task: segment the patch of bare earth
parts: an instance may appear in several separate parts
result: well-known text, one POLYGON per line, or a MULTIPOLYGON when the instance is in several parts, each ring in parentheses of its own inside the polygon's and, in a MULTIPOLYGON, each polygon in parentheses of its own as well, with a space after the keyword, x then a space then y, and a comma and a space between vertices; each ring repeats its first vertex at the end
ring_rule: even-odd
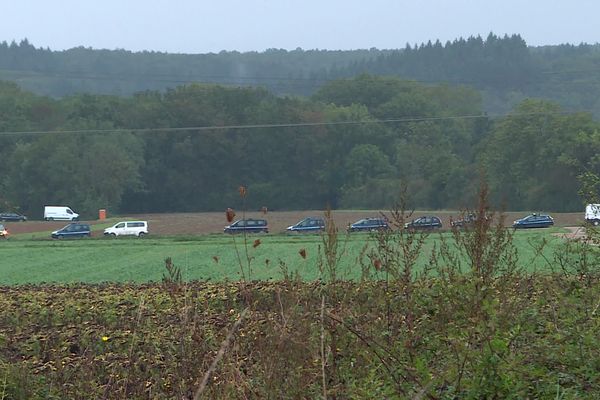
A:
MULTIPOLYGON (((158 235, 192 235, 216 233, 222 233, 224 228, 227 224, 224 212, 204 212, 200 213, 179 213, 147 214, 123 216, 118 220, 148 220, 150 233, 158 235)), ((269 227, 271 233, 284 232, 287 227, 294 224, 304 218, 309 216, 318 217, 323 216, 323 210, 313 210, 311 211, 276 211, 265 214, 259 211, 252 211, 245 214, 245 218, 262 218, 267 219, 269 227)), ((26 221, 28 222, 9 222, 3 223, 12 234, 40 232, 58 230, 69 222, 26 221)), ((362 218, 382 216, 379 211, 333 211, 333 218, 339 230, 345 230, 348 225, 362 218)), ((582 223, 582 213, 562 213, 552 214, 556 226, 563 227, 572 227, 582 223)), ((438 212, 424 212, 416 211, 410 218, 416 218, 423 215, 436 215, 441 218, 444 227, 449 227, 451 218, 455 220, 460 218, 460 213, 448 211, 438 212)), ((519 212, 507 212, 505 216, 505 225, 510 226, 514 220, 527 215, 527 213, 519 212)), ((105 221, 85 221, 91 224, 99 224, 105 221)), ((242 218, 244 214, 238 211, 236 218, 242 218)))
POLYGON ((564 228, 569 232, 565 233, 559 233, 555 235, 569 240, 583 240, 587 238, 586 229, 582 226, 568 226, 564 228))

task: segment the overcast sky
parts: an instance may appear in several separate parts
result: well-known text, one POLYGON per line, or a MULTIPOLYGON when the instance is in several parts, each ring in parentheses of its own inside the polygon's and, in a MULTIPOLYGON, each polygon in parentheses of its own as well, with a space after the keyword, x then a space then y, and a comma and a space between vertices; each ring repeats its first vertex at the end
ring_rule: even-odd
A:
POLYGON ((445 41, 478 34, 484 37, 491 31, 499 35, 520 33, 529 45, 596 43, 600 41, 600 0, 594 0, 305 0, 95 0, 0 0, 0 41, 28 39, 33 45, 59 50, 80 46, 96 48, 163 51, 185 53, 218 52, 222 50, 261 51, 269 48, 302 49, 325 49, 392 48, 439 39, 445 41))

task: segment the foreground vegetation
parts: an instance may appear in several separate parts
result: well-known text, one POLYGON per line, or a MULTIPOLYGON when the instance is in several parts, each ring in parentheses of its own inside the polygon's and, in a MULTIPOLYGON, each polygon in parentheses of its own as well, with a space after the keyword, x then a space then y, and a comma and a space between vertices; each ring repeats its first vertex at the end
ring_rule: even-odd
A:
MULTIPOLYGON (((586 241, 561 241, 547 254, 545 239, 529 245, 548 266, 546 273, 528 271, 520 261, 514 233, 502 227, 502 217, 494 228, 482 205, 474 227, 441 235, 432 243, 429 235, 400 229, 371 236, 371 247, 363 249, 355 263, 361 275, 349 282, 344 275, 344 244, 329 213, 316 258, 307 262, 318 272, 318 281, 304 281, 283 259, 280 263, 281 280, 274 282, 251 281, 261 261, 252 251, 262 248, 262 239, 254 239, 249 247, 239 243, 234 247, 241 279, 233 283, 186 282, 181 267, 170 258, 165 259, 161 282, 142 284, 0 286, 0 387, 4 399, 114 398, 193 399, 277 398, 372 399, 537 398, 557 399, 595 398, 600 390, 600 351, 599 340, 600 258, 592 231, 586 241)), ((402 226, 404 213, 393 213, 393 226, 402 226)), ((307 261, 305 246, 296 255, 307 261)))
POLYGON ((200 397, 216 399, 255 398, 417 398, 445 399, 458 398, 496 398, 595 399, 600 389, 600 355, 598 307, 600 284, 597 279, 583 280, 575 276, 522 274, 494 279, 483 285, 473 276, 420 280, 411 284, 366 282, 327 284, 294 282, 239 284, 175 284, 79 286, 5 287, 0 289, 0 391, 6 399, 168 398, 190 399, 202 386, 202 381, 235 323, 244 315, 224 357, 216 364, 200 397))

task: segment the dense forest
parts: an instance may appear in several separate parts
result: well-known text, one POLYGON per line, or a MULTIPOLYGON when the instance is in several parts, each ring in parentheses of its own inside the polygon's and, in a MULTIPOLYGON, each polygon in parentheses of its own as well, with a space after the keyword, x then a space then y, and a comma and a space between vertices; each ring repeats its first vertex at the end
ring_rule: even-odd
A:
POLYGON ((485 39, 478 36, 442 43, 438 41, 411 45, 400 44, 398 50, 380 50, 376 49, 347 51, 271 49, 263 52, 221 52, 217 54, 171 54, 155 52, 132 52, 124 50, 95 50, 81 47, 63 51, 37 48, 26 40, 19 42, 0 42, 0 79, 18 82, 20 87, 38 94, 59 97, 80 93, 108 94, 125 96, 148 90, 165 90, 182 84, 199 83, 215 83, 227 85, 262 87, 277 95, 312 96, 327 82, 344 78, 352 78, 361 74, 392 76, 423 83, 461 85, 472 87, 481 93, 483 110, 492 114, 506 113, 525 98, 543 98, 554 101, 569 111, 591 111, 596 117, 600 117, 600 46, 587 44, 529 47, 519 35, 499 37, 490 33, 485 39))
POLYGON ((582 209, 577 176, 584 172, 600 173, 600 126, 590 113, 570 113, 554 102, 530 99, 522 101, 502 117, 485 115, 481 93, 467 86, 437 85, 363 74, 351 79, 340 79, 325 84, 310 97, 279 96, 263 88, 229 87, 211 84, 190 84, 163 91, 144 91, 131 96, 80 94, 54 98, 30 93, 10 82, 0 82, 0 195, 3 208, 13 208, 39 218, 44 204, 66 204, 91 217, 98 208, 107 208, 113 213, 220 210, 241 205, 236 189, 242 184, 248 187, 247 207, 254 210, 266 205, 271 209, 358 208, 388 208, 405 186, 412 207, 439 209, 469 207, 482 171, 487 177, 496 205, 515 210, 573 211, 582 209))

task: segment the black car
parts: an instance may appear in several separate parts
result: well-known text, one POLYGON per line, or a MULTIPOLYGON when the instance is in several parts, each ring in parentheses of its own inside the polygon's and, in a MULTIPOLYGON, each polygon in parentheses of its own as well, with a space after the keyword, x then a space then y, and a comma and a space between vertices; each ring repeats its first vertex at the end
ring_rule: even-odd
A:
POLYGON ((91 230, 89 224, 77 223, 71 223, 59 230, 52 232, 51 237, 55 239, 71 238, 90 237, 91 235, 91 230))
POLYGON ((414 230, 421 230, 438 229, 442 227, 442 223, 439 217, 435 216, 423 216, 406 223, 404 226, 405 229, 414 230))
POLYGON ((23 215, 17 213, 9 212, 2 212, 4 213, 0 213, 0 221, 13 221, 20 222, 27 221, 27 217, 23 215))
POLYGON ((229 225, 224 228, 224 232, 233 234, 245 232, 250 233, 268 233, 268 225, 266 220, 262 219, 242 219, 236 221, 229 225))
POLYGON ((513 228, 517 229, 534 228, 545 228, 555 225, 552 217, 544 214, 540 215, 534 213, 534 214, 529 215, 520 219, 514 221, 513 228))
POLYGON ((376 231, 385 230, 389 229, 389 225, 384 218, 366 218, 358 221, 352 224, 348 228, 348 232, 365 232, 365 231, 369 232, 376 231))

